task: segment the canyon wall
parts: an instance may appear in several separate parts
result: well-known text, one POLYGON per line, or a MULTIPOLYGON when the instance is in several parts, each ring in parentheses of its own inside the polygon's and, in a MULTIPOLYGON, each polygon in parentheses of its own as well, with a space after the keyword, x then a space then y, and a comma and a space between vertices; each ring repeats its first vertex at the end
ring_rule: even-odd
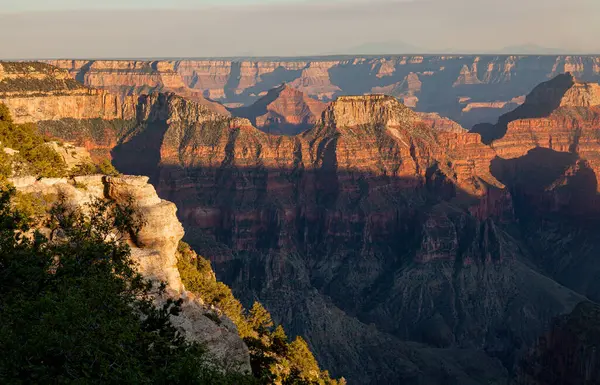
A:
POLYGON ((598 81, 600 77, 600 57, 594 56, 398 56, 394 57, 352 57, 304 58, 280 60, 266 59, 229 60, 115 61, 58 60, 48 62, 69 71, 71 76, 91 87, 105 89, 123 95, 156 91, 171 91, 200 102, 203 97, 224 103, 230 107, 248 106, 283 82, 322 101, 330 101, 339 96, 382 93, 398 97, 406 104, 422 112, 436 112, 458 122, 468 129, 479 122, 495 123, 499 116, 516 108, 536 85, 561 73, 570 72, 585 81, 598 81))
POLYGON ((584 297, 552 281, 527 265, 528 257, 503 225, 514 220, 511 193, 491 172, 490 165, 497 153, 482 143, 479 134, 435 129, 432 124, 390 96, 342 97, 329 105, 315 127, 297 136, 272 136, 257 129, 246 120, 214 115, 208 119, 199 115, 192 102, 183 102, 176 94, 152 96, 149 110, 158 113, 112 152, 116 166, 128 172, 153 165, 151 176, 160 195, 175 202, 187 232, 186 239, 197 250, 211 258, 219 276, 230 284, 246 304, 258 297, 291 332, 306 336, 323 365, 357 383, 377 383, 403 380, 410 384, 455 381, 466 384, 501 383, 508 376, 502 363, 510 367, 517 356, 557 314, 567 312, 584 297), (468 356, 486 371, 473 373, 468 356))
POLYGON ((553 324, 549 332, 541 338, 521 363, 515 385, 536 385, 559 384, 563 385, 592 384, 598 383, 600 376, 600 361, 597 352, 600 335, 598 328, 600 324, 600 309, 597 304, 587 302, 579 305, 571 314, 558 318, 553 324))
MULTIPOLYGON (((185 238, 198 252, 212 259, 219 278, 229 284, 246 306, 258 298, 290 334, 304 335, 323 366, 357 384, 395 383, 418 384, 504 384, 520 358, 557 315, 568 313, 583 299, 600 300, 596 257, 600 251, 593 203, 598 191, 593 156, 594 151, 596 87, 562 75, 522 99, 523 106, 476 134, 438 116, 416 113, 391 96, 343 96, 328 105, 313 127, 297 135, 281 136, 268 134, 253 126, 250 120, 217 113, 208 107, 170 92, 139 97, 134 120, 80 119, 38 122, 45 135, 73 140, 109 154, 121 172, 147 175, 161 198, 174 202, 186 231, 185 238), (546 123, 557 114, 559 123, 546 123)), ((335 82, 323 78, 336 64, 324 63, 294 70, 315 77, 295 84, 333 92, 335 82)), ((484 62, 459 69, 456 88, 501 84, 478 74, 484 62)), ((396 73, 392 62, 374 76, 383 79, 396 73)), ((409 92, 418 93, 419 86, 411 74, 409 92)), ((412 58, 401 65, 422 65, 425 59, 412 58)), ((274 70, 266 65, 255 70, 264 74, 274 70)), ((258 84, 245 77, 248 88, 258 84)))
POLYGON ((110 120, 121 119, 125 120, 135 118, 135 110, 138 100, 134 97, 124 97, 112 94, 102 90, 90 89, 71 79, 66 71, 41 63, 0 63, 0 102, 8 106, 16 123, 30 123, 48 120, 56 120, 68 118, 77 119, 101 119, 110 120))

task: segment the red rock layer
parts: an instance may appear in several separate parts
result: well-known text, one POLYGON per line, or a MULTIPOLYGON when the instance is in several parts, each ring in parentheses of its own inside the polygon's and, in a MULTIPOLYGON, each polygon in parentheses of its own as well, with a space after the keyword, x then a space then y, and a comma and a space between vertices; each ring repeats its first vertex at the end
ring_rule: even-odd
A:
MULTIPOLYGON (((438 132, 419 120, 419 116, 392 97, 366 96, 362 97, 343 97, 330 105, 323 114, 323 120, 315 128, 295 137, 273 136, 254 128, 248 121, 215 116, 196 123, 192 119, 196 114, 172 112, 161 118, 170 123, 163 130, 160 150, 160 174, 157 181, 159 191, 179 205, 184 222, 194 231, 224 238, 236 250, 254 250, 266 246, 261 243, 265 232, 269 232, 271 247, 294 249, 300 233, 304 243, 310 244, 312 237, 319 236, 343 244, 361 239, 368 244, 389 239, 405 231, 400 223, 415 220, 416 211, 410 209, 409 200, 422 201, 429 190, 438 199, 447 199, 454 205, 470 210, 473 217, 483 219, 504 215, 511 206, 505 202, 508 195, 501 184, 489 173, 489 164, 494 155, 490 148, 482 144, 478 134, 438 132), (405 218, 398 223, 398 216, 405 218)), ((444 249, 437 253, 423 252, 427 257, 417 257, 416 261, 427 262, 436 259, 455 260, 457 249, 444 249)), ((222 262, 227 256, 214 253, 215 259, 222 262)), ((142 155, 129 161, 145 162, 142 155)), ((165 103, 179 103, 176 98, 165 103)), ((172 111, 174 105, 164 111, 172 111)))
POLYGON ((600 190, 600 85, 579 82, 570 74, 562 75, 535 88, 520 108, 500 118, 500 122, 493 129, 500 138, 493 141, 491 145, 501 159, 507 160, 497 162, 498 175, 502 175, 508 184, 512 183, 519 187, 531 206, 553 211, 567 211, 574 215, 588 215, 596 210, 600 210, 600 200, 597 194, 600 190), (527 174, 529 181, 519 176, 527 174))
POLYGON ((267 95, 260 99, 250 107, 233 110, 233 113, 238 116, 247 118, 257 127, 266 132, 276 134, 295 135, 312 127, 317 121, 327 106, 326 104, 311 98, 302 92, 285 84, 270 91, 267 95))

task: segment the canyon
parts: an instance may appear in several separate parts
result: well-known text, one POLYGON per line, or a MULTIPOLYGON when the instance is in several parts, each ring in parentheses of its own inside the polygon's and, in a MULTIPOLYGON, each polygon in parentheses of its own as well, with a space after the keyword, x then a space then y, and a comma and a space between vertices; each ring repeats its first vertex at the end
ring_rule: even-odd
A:
POLYGON ((570 72, 583 81, 599 82, 600 78, 600 57, 596 56, 444 56, 330 57, 280 59, 261 59, 167 60, 147 61, 125 60, 116 61, 98 60, 53 60, 47 62, 68 71, 73 78, 90 87, 107 90, 120 95, 170 91, 218 109, 219 105, 206 100, 218 101, 231 108, 251 105, 283 82, 313 98, 328 102, 340 96, 382 93, 397 97, 406 105, 420 112, 436 112, 457 122, 468 129, 478 123, 495 123, 498 117, 516 108, 536 85, 565 72, 570 72))
POLYGON ((247 306, 257 298, 291 334, 305 336, 323 367, 355 384, 397 383, 416 384, 504 384, 519 371, 519 362, 558 316, 572 312, 581 301, 600 301, 596 257, 600 249, 596 234, 598 223, 599 85, 583 81, 598 76, 598 60, 590 57, 416 58, 357 59, 347 62, 264 62, 260 65, 239 63, 239 78, 230 81, 232 62, 183 61, 150 63, 140 71, 137 62, 55 61, 89 87, 101 86, 101 91, 68 82, 68 73, 48 67, 16 70, 3 64, 5 77, 64 79, 32 94, 0 92, 0 98, 21 122, 36 122, 45 135, 85 146, 94 158, 110 158, 121 173, 146 175, 160 197, 174 203, 186 232, 185 240, 200 254, 210 258, 218 277, 227 283, 247 306), (244 116, 232 108, 224 114, 199 98, 180 94, 181 83, 156 81, 161 70, 202 90, 201 97, 247 104, 275 100, 244 116), (500 99, 510 103, 493 107, 493 119, 469 132, 450 118, 465 122, 460 103, 494 103, 500 99), (361 94, 372 91, 372 78, 419 99, 416 112, 393 96, 361 94), (280 135, 269 134, 263 122, 274 121, 304 126, 280 135), (356 80, 342 86, 337 77, 344 70, 356 80), (446 98, 451 107, 421 107, 446 98), (330 102, 326 105, 310 101, 301 91, 330 102), (435 93, 427 78, 444 79, 435 93), (258 91, 269 81, 278 89, 258 91), (113 72, 118 65, 123 76, 117 79, 113 72), (24 108, 31 99, 36 109, 24 108), (146 96, 137 92, 158 91, 146 96))

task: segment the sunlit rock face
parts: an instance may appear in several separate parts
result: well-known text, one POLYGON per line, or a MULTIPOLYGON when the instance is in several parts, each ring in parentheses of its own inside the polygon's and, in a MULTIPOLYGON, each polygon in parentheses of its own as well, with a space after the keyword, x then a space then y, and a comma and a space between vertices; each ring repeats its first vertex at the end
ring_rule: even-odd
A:
POLYGON ((203 103, 202 97, 221 102, 231 107, 250 106, 273 88, 284 82, 313 98, 327 102, 340 96, 381 93, 398 97, 404 104, 421 112, 435 112, 458 122, 468 129, 481 122, 494 123, 498 117, 516 108, 536 85, 565 72, 571 72, 581 80, 597 82, 600 78, 600 58, 596 56, 394 56, 390 57, 352 57, 317 59, 302 58, 283 60, 192 60, 144 62, 138 61, 91 61, 69 60, 49 61, 54 65, 68 70, 71 76, 92 87, 106 89, 121 95, 170 91, 203 103))

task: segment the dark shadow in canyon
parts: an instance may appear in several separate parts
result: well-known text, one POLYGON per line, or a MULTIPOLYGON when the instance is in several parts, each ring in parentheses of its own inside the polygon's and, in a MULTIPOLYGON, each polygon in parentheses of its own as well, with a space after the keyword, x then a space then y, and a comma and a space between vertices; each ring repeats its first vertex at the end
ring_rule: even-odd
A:
POLYGON ((520 106, 516 109, 506 114, 501 116, 496 124, 485 123, 479 124, 474 126, 471 132, 478 133, 482 136, 483 143, 490 145, 495 140, 502 138, 506 134, 509 124, 514 121, 522 119, 532 119, 548 117, 554 111, 560 107, 561 101, 566 92, 574 85, 574 79, 570 73, 565 73, 557 76, 553 79, 537 86, 527 97, 525 103, 520 106))
POLYGON ((224 92, 228 102, 235 102, 235 98, 236 96, 235 91, 239 86, 241 78, 241 62, 232 62, 231 66, 231 70, 226 84, 224 87, 224 92))
MULTIPOLYGON (((186 239, 200 254, 210 258, 220 279, 232 287, 246 307, 258 298, 291 333, 305 335, 312 341, 318 341, 310 320, 300 321, 298 312, 309 312, 304 303, 314 296, 326 298, 330 304, 366 327, 371 323, 376 331, 399 341, 414 341, 439 350, 440 355, 450 354, 452 350, 479 344, 485 345, 489 355, 500 359, 510 369, 519 355, 543 330, 553 317, 563 311, 557 303, 571 303, 560 294, 541 295, 547 284, 535 273, 513 272, 510 260, 520 261, 531 258, 530 265, 541 265, 538 260, 520 251, 521 243, 505 235, 500 223, 473 217, 462 204, 466 198, 472 203, 478 200, 451 184, 440 180, 427 181, 338 169, 332 145, 321 148, 324 170, 250 168, 236 167, 229 162, 224 168, 197 168, 185 170, 178 167, 162 167, 159 191, 162 197, 175 202, 179 208, 179 216, 186 228, 186 239), (514 317, 513 310, 502 309, 502 316, 486 316, 484 303, 507 300, 515 295, 513 291, 520 293, 523 305, 543 308, 543 315, 536 313, 537 320, 526 327, 515 321, 508 325, 504 323, 504 317, 514 317), (503 284, 513 273, 528 283, 504 289, 503 284), (419 291, 436 306, 420 310, 417 299, 419 291), (479 334, 473 331, 485 325, 489 334, 479 334), (288 296, 291 290, 299 298, 293 301, 288 296), (535 301, 523 292, 537 293, 535 301)), ((314 346, 320 359, 328 356, 321 346, 314 346)), ((347 366, 328 366, 335 373, 343 373, 347 366)), ((398 379, 400 369, 389 369, 398 379)), ((336 360, 323 358, 327 366, 336 360)), ((437 173, 432 169, 427 173, 432 176, 437 173)))
POLYGON ((510 189, 517 211, 522 212, 523 217, 537 213, 556 213, 575 218, 596 219, 600 209, 597 192, 598 186, 596 175, 593 169, 575 153, 559 152, 544 148, 536 148, 531 150, 524 156, 518 158, 505 160, 498 158, 492 161, 491 168, 492 173, 510 189))
MULTIPOLYGON (((133 131, 126 133, 124 137, 119 140, 119 144, 111 151, 114 166, 121 172, 125 174, 149 176, 150 183, 154 184, 158 181, 159 173, 158 173, 161 156, 160 151, 166 131, 168 130, 168 125, 166 121, 159 119, 161 113, 167 100, 167 95, 163 94, 159 94, 157 103, 153 103, 151 109, 148 113, 151 119, 146 122, 142 122, 140 117, 144 115, 143 111, 139 110, 144 103, 140 101, 137 112, 138 120, 138 124, 133 131)), ((140 99, 149 97, 147 96, 141 96, 140 99)))
POLYGON ((532 261, 547 275, 561 284, 572 289, 594 301, 600 301, 600 265, 597 260, 600 253, 600 239, 597 235, 600 224, 600 196, 596 174, 586 161, 579 158, 578 154, 561 152, 543 148, 535 148, 523 157, 507 160, 497 159, 492 162, 492 170, 498 179, 505 183, 511 193, 522 246, 527 249, 532 261))
POLYGON ((85 77, 87 73, 90 69, 93 64, 92 60, 83 65, 79 71, 77 73, 75 77, 75 80, 82 84, 85 84, 85 77))
MULTIPOLYGON (((472 215, 468 209, 483 202, 460 189, 433 167, 426 171, 426 180, 339 169, 336 140, 326 141, 315 151, 321 166, 316 170, 305 168, 299 153, 289 167, 269 168, 260 161, 248 168, 235 165, 236 130, 230 131, 223 162, 217 167, 183 167, 158 164, 166 121, 153 123, 113 151, 116 166, 123 172, 150 176, 161 197, 174 202, 186 231, 186 240, 200 254, 212 260, 219 279, 230 285, 246 307, 259 299, 292 335, 306 335, 322 364, 336 375, 347 374, 351 379, 376 378, 372 383, 389 383, 405 377, 408 384, 423 383, 423 377, 416 376, 405 366, 408 361, 422 373, 431 370, 438 384, 452 381, 452 376, 427 366, 441 358, 450 359, 475 351, 500 360, 509 371, 522 351, 544 330, 554 316, 568 311, 583 298, 547 279, 555 279, 586 294, 600 291, 600 285, 586 277, 587 286, 577 286, 572 275, 587 268, 566 270, 541 257, 546 228, 537 221, 529 221, 530 227, 472 215), (522 319, 522 307, 527 307, 532 315, 522 319), (437 349, 425 357, 422 349, 437 349)), ((573 155, 538 149, 523 157, 512 161, 494 160, 492 170, 515 194, 517 216, 531 216, 525 209, 538 192, 556 179, 576 160, 573 155)), ((595 193, 597 186, 591 169, 585 167, 571 180, 580 197, 595 193)), ((464 361, 454 368, 459 372, 466 367, 464 361)), ((553 206, 541 205, 540 210, 550 210, 553 206)), ((479 383, 454 379, 459 383, 479 383)), ((593 263, 589 256, 584 263, 593 263)))

